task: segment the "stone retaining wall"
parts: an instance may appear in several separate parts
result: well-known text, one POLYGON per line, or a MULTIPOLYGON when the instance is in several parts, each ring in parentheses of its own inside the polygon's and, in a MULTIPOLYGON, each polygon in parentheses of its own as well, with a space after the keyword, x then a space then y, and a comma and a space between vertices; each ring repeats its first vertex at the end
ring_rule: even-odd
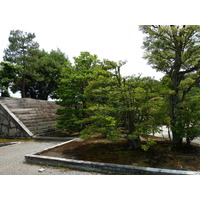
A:
POLYGON ((32 133, 28 130, 18 118, 11 112, 10 111, 4 104, 0 103, 0 137, 3 138, 14 138, 18 137, 23 138, 28 138, 32 137, 32 133))

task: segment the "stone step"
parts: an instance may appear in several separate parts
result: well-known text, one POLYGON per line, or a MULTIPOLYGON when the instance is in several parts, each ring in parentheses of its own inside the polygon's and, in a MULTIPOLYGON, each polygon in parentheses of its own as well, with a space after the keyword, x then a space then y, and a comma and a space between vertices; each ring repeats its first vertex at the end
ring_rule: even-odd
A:
POLYGON ((56 119, 58 116, 56 114, 41 112, 43 113, 27 113, 21 114, 23 113, 17 114, 19 113, 13 113, 21 120, 30 120, 45 119, 45 120, 49 118, 50 119, 56 119))
POLYGON ((23 120, 23 123, 26 124, 35 124, 39 123, 53 121, 51 122, 57 121, 55 117, 51 117, 53 118, 39 118, 31 119, 23 120))
POLYGON ((47 120, 45 119, 56 119, 57 115, 53 114, 47 114, 47 113, 39 115, 37 113, 35 114, 26 114, 22 115, 24 114, 16 115, 21 121, 26 120, 33 120, 37 119, 35 120, 39 119, 37 120, 41 119, 41 120, 43 119, 47 120))
POLYGON ((23 108, 21 109, 26 108, 36 108, 51 109, 55 110, 60 107, 56 105, 55 106, 42 104, 35 104, 37 103, 31 104, 11 104, 5 103, 5 105, 11 109, 19 108, 23 108))
POLYGON ((60 107, 49 105, 51 106, 45 105, 40 105, 42 104, 36 105, 37 104, 29 105, 25 105, 27 106, 23 105, 14 104, 12 105, 7 105, 7 107, 9 107, 11 109, 21 109, 19 108, 23 109, 32 108, 38 110, 42 109, 41 108, 46 110, 50 109, 51 110, 56 110, 60 107))
POLYGON ((32 131, 41 130, 52 129, 56 129, 56 126, 48 125, 42 125, 38 126, 28 127, 28 128, 32 133, 32 131))
POLYGON ((57 121, 56 120, 52 121, 54 120, 48 120, 50 121, 46 121, 35 123, 31 123, 27 121, 28 122, 24 122, 24 124, 27 128, 37 126, 37 127, 48 126, 56 126, 57 125, 57 121))
POLYGON ((10 109, 11 111, 12 112, 17 115, 22 114, 34 114, 38 112, 38 109, 34 108, 18 108, 16 109, 15 107, 14 109, 10 109))
POLYGON ((19 116, 24 115, 30 116, 28 115, 35 115, 33 114, 40 116, 56 116, 56 112, 55 111, 47 110, 49 111, 42 110, 38 111, 33 111, 21 113, 19 112, 20 113, 15 112, 13 113, 19 116))
POLYGON ((36 114, 22 114, 16 115, 21 121, 25 120, 34 119, 41 118, 37 115, 39 114, 34 113, 36 114))
POLYGON ((57 132, 58 130, 56 127, 57 123, 57 119, 55 118, 59 117, 56 114, 57 109, 61 107, 54 102, 39 100, 26 98, 22 99, 14 98, 4 98, 0 97, 0 102, 4 103, 17 118, 34 134, 41 134, 50 132, 55 131, 57 132))
POLYGON ((58 132, 58 129, 54 128, 47 128, 45 129, 33 129, 29 131, 31 131, 33 135, 40 135, 43 134, 41 135, 49 134, 53 133, 58 132))

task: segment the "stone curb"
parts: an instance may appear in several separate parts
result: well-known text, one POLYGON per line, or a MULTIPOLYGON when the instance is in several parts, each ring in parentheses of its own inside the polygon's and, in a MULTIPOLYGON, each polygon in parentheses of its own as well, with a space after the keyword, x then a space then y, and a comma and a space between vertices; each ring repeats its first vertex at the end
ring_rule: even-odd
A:
MULTIPOLYGON (((58 144, 51 147, 46 148, 39 152, 36 152, 32 154, 28 154, 27 156, 32 155, 37 155, 38 157, 38 153, 39 154, 46 151, 50 150, 63 145, 73 141, 77 141, 81 140, 78 138, 74 138, 76 139, 69 140, 58 144)), ((26 159, 26 156, 25 157, 26 159)))
POLYGON ((66 141, 75 139, 75 137, 53 137, 39 136, 33 136, 32 139, 41 140, 51 140, 66 141))
POLYGON ((73 141, 77 141, 77 139, 74 139, 54 146, 43 150, 34 154, 29 154, 25 156, 25 161, 28 163, 45 165, 59 167, 64 167, 79 170, 89 171, 96 172, 100 172, 116 174, 127 175, 200 175, 200 172, 190 171, 177 170, 165 169, 158 168, 142 167, 115 164, 96 162, 69 159, 53 157, 36 155, 43 152, 57 147, 73 141))

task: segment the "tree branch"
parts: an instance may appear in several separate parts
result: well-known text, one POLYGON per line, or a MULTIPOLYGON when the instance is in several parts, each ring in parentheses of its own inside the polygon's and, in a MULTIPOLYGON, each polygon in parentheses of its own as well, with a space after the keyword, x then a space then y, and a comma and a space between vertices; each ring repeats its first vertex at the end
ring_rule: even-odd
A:
POLYGON ((200 62, 199 60, 198 65, 195 66, 187 70, 179 72, 179 75, 186 74, 194 71, 200 69, 200 64, 199 66, 200 62))
POLYGON ((183 102, 185 100, 186 96, 195 85, 200 82, 200 75, 195 81, 194 83, 190 85, 187 89, 183 91, 183 96, 182 94, 181 102, 183 102))

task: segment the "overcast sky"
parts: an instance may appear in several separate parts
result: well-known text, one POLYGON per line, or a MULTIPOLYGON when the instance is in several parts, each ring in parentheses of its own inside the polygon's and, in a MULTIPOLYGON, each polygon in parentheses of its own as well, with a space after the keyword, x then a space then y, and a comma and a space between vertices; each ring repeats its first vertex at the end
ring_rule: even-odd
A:
POLYGON ((133 1, 121 0, 123 1, 103 0, 98 1, 92 0, 58 0, 54 1, 48 0, 7 0, 2 2, 1 1, 0 24, 1 29, 0 34, 0 39, 1 43, 0 48, 0 60, 3 61, 3 51, 8 45, 8 39, 10 31, 18 29, 27 32, 31 32, 36 34, 36 41, 40 44, 40 48, 48 51, 59 48, 72 60, 73 56, 78 56, 81 51, 88 51, 92 54, 96 54, 101 59, 105 58, 116 61, 123 60, 127 60, 127 64, 122 69, 122 75, 129 75, 141 73, 145 76, 154 76, 159 79, 162 75, 156 72, 147 65, 147 61, 142 59, 143 53, 143 49, 141 48, 143 40, 143 34, 138 29, 140 14, 137 10, 138 4, 133 1))

